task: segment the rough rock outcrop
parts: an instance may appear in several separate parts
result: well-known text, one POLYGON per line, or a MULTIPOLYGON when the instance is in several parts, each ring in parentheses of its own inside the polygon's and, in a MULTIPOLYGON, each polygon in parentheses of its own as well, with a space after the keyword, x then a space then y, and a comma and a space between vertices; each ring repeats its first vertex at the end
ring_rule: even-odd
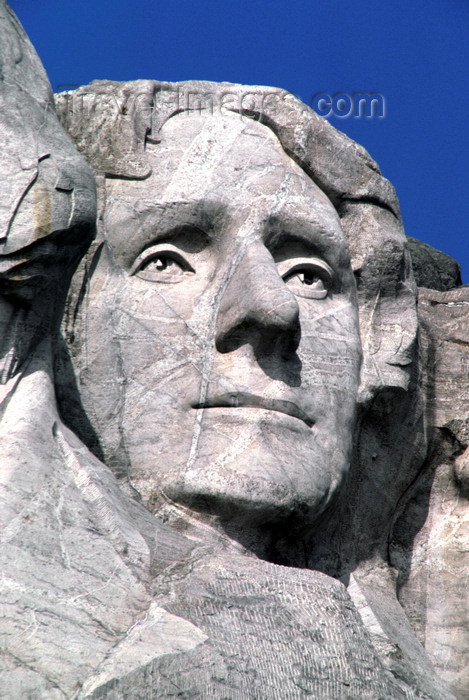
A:
POLYGON ((462 284, 460 267, 456 260, 444 253, 419 240, 408 237, 407 242, 412 261, 412 266, 416 284, 421 287, 443 291, 449 290, 462 284))

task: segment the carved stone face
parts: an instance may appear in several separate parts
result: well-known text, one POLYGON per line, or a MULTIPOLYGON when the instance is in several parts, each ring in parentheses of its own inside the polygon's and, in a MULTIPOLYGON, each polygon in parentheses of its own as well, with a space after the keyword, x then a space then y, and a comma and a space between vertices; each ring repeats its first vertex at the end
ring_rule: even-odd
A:
POLYGON ((108 180, 105 225, 107 241, 92 279, 86 318, 85 370, 81 377, 83 404, 101 441, 106 461, 127 474, 149 508, 157 508, 161 493, 180 504, 219 516, 221 520, 263 524, 294 516, 305 522, 319 515, 339 485, 349 465, 361 353, 354 282, 345 241, 335 209, 325 195, 285 153, 275 135, 267 126, 235 116, 200 117, 181 114, 169 120, 162 129, 162 143, 146 145, 153 173, 146 181, 108 180))

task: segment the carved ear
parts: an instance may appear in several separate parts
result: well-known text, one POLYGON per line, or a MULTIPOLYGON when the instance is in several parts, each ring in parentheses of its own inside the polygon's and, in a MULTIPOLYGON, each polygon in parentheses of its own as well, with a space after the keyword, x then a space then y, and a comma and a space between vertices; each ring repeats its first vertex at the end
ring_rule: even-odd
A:
POLYGON ((401 220, 387 209, 371 203, 348 201, 341 206, 341 222, 348 239, 352 265, 357 284, 360 325, 363 353, 362 378, 359 395, 360 403, 367 404, 383 389, 399 389, 407 391, 417 359, 417 335, 418 325, 416 305, 417 291, 413 275, 411 262, 401 220))

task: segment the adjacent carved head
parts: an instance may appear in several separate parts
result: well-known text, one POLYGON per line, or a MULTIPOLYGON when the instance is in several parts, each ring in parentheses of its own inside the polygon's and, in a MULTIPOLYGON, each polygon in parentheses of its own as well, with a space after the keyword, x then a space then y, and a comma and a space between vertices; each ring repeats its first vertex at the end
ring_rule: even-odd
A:
POLYGON ((0 382, 5 383, 17 373, 41 339, 57 331, 71 275, 95 233, 96 199, 94 179, 90 168, 78 153, 58 121, 54 108, 53 97, 47 77, 38 57, 13 13, 5 3, 0 3, 0 169, 2 177, 0 209, 0 382))

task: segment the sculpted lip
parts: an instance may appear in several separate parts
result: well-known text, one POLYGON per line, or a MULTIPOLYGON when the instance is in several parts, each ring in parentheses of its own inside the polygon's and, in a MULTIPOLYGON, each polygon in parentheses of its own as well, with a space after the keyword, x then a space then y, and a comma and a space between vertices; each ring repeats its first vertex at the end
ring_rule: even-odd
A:
POLYGON ((314 421, 299 407, 293 402, 286 400, 272 399, 263 397, 245 392, 232 392, 205 399, 205 401, 191 404, 193 409, 222 408, 255 407, 283 413, 292 416, 301 420, 310 427, 314 426, 314 421))

